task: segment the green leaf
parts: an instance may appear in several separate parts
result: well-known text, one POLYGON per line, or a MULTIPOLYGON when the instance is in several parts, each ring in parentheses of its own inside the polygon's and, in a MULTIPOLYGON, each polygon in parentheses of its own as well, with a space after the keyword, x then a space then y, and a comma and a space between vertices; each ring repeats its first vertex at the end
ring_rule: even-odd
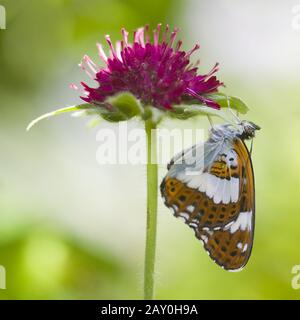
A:
POLYGON ((80 105, 62 108, 45 114, 37 118, 30 122, 26 129, 28 131, 36 124, 42 120, 47 118, 65 113, 74 111, 78 111, 90 109, 92 108, 92 105, 85 103, 87 104, 82 104, 80 105))
POLYGON ((68 107, 63 108, 47 113, 39 117, 34 120, 28 125, 27 130, 28 131, 37 123, 42 120, 54 116, 69 112, 74 112, 72 116, 85 116, 96 115, 100 116, 105 120, 111 122, 117 122, 127 120, 142 113, 142 107, 139 101, 130 93, 125 92, 120 94, 110 97, 102 105, 84 104, 68 107), (107 109, 106 105, 111 105, 112 111, 107 109))
POLYGON ((172 110, 168 111, 167 114, 170 118, 174 118, 184 120, 193 117, 202 115, 207 116, 213 116, 218 117, 234 125, 235 123, 230 115, 225 110, 229 105, 232 110, 235 110, 244 115, 249 110, 245 103, 240 99, 236 97, 230 96, 225 95, 227 94, 221 93, 215 93, 211 94, 205 95, 205 98, 211 99, 215 101, 220 105, 221 109, 214 109, 205 105, 201 104, 194 103, 174 106, 172 110))
MULTIPOLYGON (((117 120, 118 118, 117 114, 121 115, 120 116, 120 121, 124 118, 123 120, 129 119, 135 116, 140 115, 142 111, 142 107, 139 101, 135 96, 130 93, 126 92, 124 92, 111 97, 110 97, 105 101, 112 106, 116 111, 115 114, 117 120)), ((112 118, 109 115, 108 118, 112 118)))
POLYGON ((230 107, 230 108, 237 111, 242 114, 246 114, 249 110, 249 108, 247 106, 240 98, 232 96, 227 96, 226 94, 222 93, 215 93, 211 94, 205 95, 206 98, 211 99, 217 102, 221 107, 222 108, 228 108, 228 103, 230 107))
POLYGON ((176 105, 172 110, 168 112, 169 117, 184 120, 189 119, 189 118, 202 115, 203 116, 215 116, 220 118, 226 121, 226 122, 233 123, 232 119, 222 110, 213 109, 213 108, 202 105, 176 105))

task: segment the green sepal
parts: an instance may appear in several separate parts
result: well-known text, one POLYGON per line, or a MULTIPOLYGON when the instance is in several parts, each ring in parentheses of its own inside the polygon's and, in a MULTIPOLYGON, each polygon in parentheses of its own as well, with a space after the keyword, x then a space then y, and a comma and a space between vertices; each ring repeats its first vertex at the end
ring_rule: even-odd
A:
POLYGON ((226 94, 222 93, 215 93, 206 95, 204 97, 212 100, 219 104, 221 108, 228 108, 228 106, 232 109, 242 114, 246 114, 249 110, 249 109, 245 103, 239 98, 234 96, 227 96, 226 94))
POLYGON ((44 119, 61 114, 70 112, 74 112, 74 116, 92 116, 96 115, 102 118, 107 121, 112 122, 118 122, 128 120, 132 118, 141 114, 143 109, 138 99, 135 98, 132 94, 127 92, 124 92, 111 97, 110 97, 105 101, 101 104, 90 104, 88 103, 59 109, 45 114, 37 118, 30 123, 27 128, 27 131, 31 129, 35 124, 44 119))
POLYGON ((215 116, 233 124, 233 120, 222 110, 229 107, 232 109, 244 115, 249 109, 243 101, 237 97, 229 96, 223 93, 215 93, 205 95, 205 98, 213 100, 219 104, 221 108, 220 110, 212 108, 202 104, 197 104, 197 101, 192 101, 188 104, 174 105, 172 109, 167 111, 150 106, 142 106, 140 101, 132 94, 128 92, 123 92, 107 98, 107 100, 100 104, 91 104, 87 103, 79 105, 59 109, 45 114, 37 118, 30 123, 27 128, 27 131, 31 129, 35 124, 44 119, 64 113, 71 112, 75 112, 75 115, 86 116, 97 116, 96 120, 94 119, 92 123, 94 125, 99 123, 101 118, 109 122, 118 122, 128 120, 136 116, 140 116, 145 121, 151 119, 157 124, 165 117, 167 117, 185 120, 193 117, 202 115, 207 116, 215 116))
POLYGON ((221 109, 219 110, 208 107, 204 105, 175 105, 172 110, 168 111, 167 114, 170 118, 174 118, 182 120, 186 120, 193 117, 200 116, 215 116, 220 118, 230 123, 232 123, 232 119, 221 109))
POLYGON ((87 109, 91 109, 91 105, 87 103, 84 104, 78 105, 69 107, 61 108, 51 112, 42 115, 30 122, 26 129, 28 131, 36 124, 42 120, 49 118, 53 116, 59 115, 64 113, 82 111, 86 110, 88 112, 90 111, 87 109))
MULTIPOLYGON (((108 98, 105 102, 106 103, 112 107, 114 111, 109 113, 115 113, 114 117, 109 117, 109 119, 116 119, 116 121, 120 121, 124 120, 129 119, 142 113, 142 107, 139 101, 135 96, 128 92, 124 92, 108 98)), ((103 113, 102 116, 105 114, 107 113, 103 113)))

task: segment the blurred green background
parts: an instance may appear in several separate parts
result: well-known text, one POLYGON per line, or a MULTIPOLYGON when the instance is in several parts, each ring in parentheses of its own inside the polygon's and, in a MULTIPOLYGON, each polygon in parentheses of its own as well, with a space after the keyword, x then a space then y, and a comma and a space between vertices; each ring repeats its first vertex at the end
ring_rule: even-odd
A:
MULTIPOLYGON (((300 30, 292 26, 294 1, 180 0, 151 1, 51 0, 11 0, 0 2, 7 10, 7 30, 0 30, 0 262, 7 270, 7 290, 0 290, 0 299, 139 299, 142 295, 145 225, 145 168, 141 166, 99 166, 96 161, 96 151, 99 143, 95 139, 97 129, 87 129, 81 119, 72 119, 67 115, 41 123, 29 133, 25 132, 26 125, 35 117, 50 110, 80 102, 78 95, 67 86, 87 78, 77 65, 83 55, 97 56, 95 43, 101 41, 108 32, 115 41, 119 37, 121 26, 131 31, 148 22, 153 28, 157 22, 168 23, 181 29, 180 36, 187 50, 196 42, 201 43, 201 50, 194 55, 202 58, 200 72, 207 72, 217 60, 221 66, 219 77, 226 83, 226 93, 240 96, 251 107, 247 117, 262 127, 254 142, 253 159, 256 178, 257 206, 256 231, 253 253, 248 266, 241 273, 229 273, 220 268, 211 261, 191 231, 159 201, 159 214, 156 277, 156 298, 161 299, 300 299, 300 291, 292 288, 292 267, 300 263, 299 245, 300 241, 300 150, 299 146, 300 126, 300 30)), ((207 119, 165 123, 165 127, 207 128, 207 119)), ((161 165, 160 176, 165 174, 166 168, 161 165)), ((133 121, 133 127, 142 125, 133 121)))

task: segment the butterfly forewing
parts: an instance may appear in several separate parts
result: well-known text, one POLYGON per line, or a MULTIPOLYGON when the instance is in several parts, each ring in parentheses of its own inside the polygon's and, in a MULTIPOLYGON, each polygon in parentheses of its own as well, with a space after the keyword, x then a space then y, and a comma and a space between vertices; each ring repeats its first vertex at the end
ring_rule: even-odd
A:
POLYGON ((252 247, 254 227, 254 181, 251 161, 249 153, 243 141, 236 137, 230 146, 220 147, 211 165, 205 168, 197 175, 189 175, 183 170, 175 170, 175 174, 167 174, 161 185, 161 192, 167 206, 173 209, 175 216, 184 218, 187 224, 194 229, 196 237, 202 241, 211 258, 218 264, 228 270, 234 270, 242 268, 248 261, 252 247))

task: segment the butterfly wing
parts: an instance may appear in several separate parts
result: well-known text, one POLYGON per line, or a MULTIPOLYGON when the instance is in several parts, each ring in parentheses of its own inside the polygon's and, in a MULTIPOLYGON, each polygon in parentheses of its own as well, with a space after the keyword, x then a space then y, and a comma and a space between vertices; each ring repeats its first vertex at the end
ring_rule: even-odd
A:
MULTIPOLYGON (((254 228, 254 181, 251 161, 249 153, 243 141, 238 138, 229 143, 216 144, 212 143, 204 144, 202 167, 197 168, 198 174, 188 174, 184 162, 178 155, 171 165, 167 174, 161 185, 161 192, 167 207, 172 208, 176 217, 182 217, 189 226, 194 229, 196 235, 203 243, 211 258, 218 264, 228 270, 234 270, 239 269, 247 263, 251 252, 254 228)), ((189 154, 193 149, 188 149, 189 154)))
POLYGON ((221 227, 216 229, 201 229, 195 230, 196 236, 203 241, 205 249, 209 252, 210 257, 218 264, 227 270, 236 271, 241 270, 247 263, 251 254, 253 243, 255 220, 255 204, 254 175, 250 155, 243 141, 239 139, 235 142, 234 147, 238 154, 241 164, 242 169, 241 182, 241 195, 237 204, 239 212, 237 218, 221 227))

